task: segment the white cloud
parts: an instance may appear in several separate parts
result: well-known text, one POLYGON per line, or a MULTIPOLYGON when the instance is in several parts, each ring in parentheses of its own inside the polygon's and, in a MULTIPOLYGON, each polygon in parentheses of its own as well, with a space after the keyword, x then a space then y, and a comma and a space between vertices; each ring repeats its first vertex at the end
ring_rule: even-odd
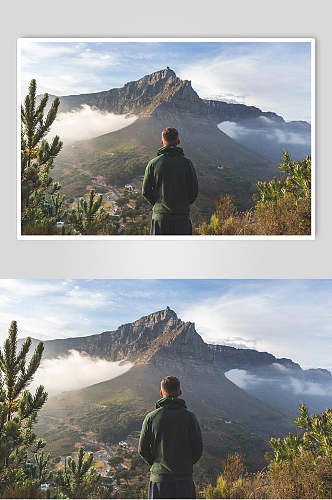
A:
POLYGON ((310 289, 306 289, 305 282, 287 281, 278 281, 274 284, 270 282, 264 284, 257 280, 257 284, 243 285, 242 281, 238 286, 235 279, 233 284, 225 294, 218 297, 213 296, 185 308, 182 314, 182 318, 187 321, 194 321, 198 331, 206 342, 224 344, 230 344, 229 339, 235 339, 233 343, 235 347, 243 346, 269 352, 278 357, 286 357, 306 366, 323 368, 330 365, 332 349, 327 344, 332 328, 331 293, 327 293, 322 301, 317 300, 313 301, 310 289), (236 342, 236 337, 242 339, 236 342))
MULTIPOLYGON (((240 369, 232 369, 225 373, 225 376, 232 382, 239 387, 245 390, 253 389, 253 386, 261 385, 265 386, 271 382, 277 384, 282 389, 295 395, 327 396, 331 395, 332 387, 332 383, 326 383, 326 384, 302 380, 291 376, 284 376, 284 382, 279 382, 275 379, 264 377, 260 377, 246 370, 240 369)), ((285 366, 283 371, 289 371, 285 366)))
POLYGON ((37 92, 42 93, 46 92, 56 95, 65 95, 94 92, 96 89, 105 90, 105 83, 102 72, 120 64, 117 52, 111 50, 104 52, 87 48, 87 43, 82 43, 74 44, 66 42, 33 42, 29 40, 21 40, 21 61, 22 71, 21 75, 22 83, 22 100, 26 94, 30 82, 34 77, 37 81, 37 92))
POLYGON ((66 143, 71 143, 75 141, 89 139, 95 137, 124 128, 130 125, 136 120, 136 116, 116 115, 112 113, 104 112, 83 104, 79 110, 63 113, 59 113, 49 132, 49 138, 57 134, 66 143))
POLYGON ((85 290, 73 282, 60 280, 8 280, 2 279, 0 283, 0 335, 3 340, 6 336, 11 321, 17 320, 20 338, 28 336, 41 339, 61 338, 78 336, 94 333, 99 324, 98 319, 94 317, 94 311, 99 311, 104 307, 110 312, 114 306, 113 293, 100 290, 96 290, 92 287, 85 290))
POLYGON ((51 281, 47 280, 43 281, 42 280, 36 281, 27 280, 9 279, 0 279, 0 289, 7 294, 7 296, 18 299, 23 297, 40 295, 48 293, 52 293, 63 290, 60 282, 56 280, 51 281))
POLYGON ((31 79, 36 79, 37 83, 37 94, 43 94, 46 92, 50 94, 59 96, 64 95, 70 95, 82 93, 92 93, 96 87, 104 90, 102 81, 98 75, 92 73, 87 82, 85 71, 80 71, 70 72, 68 71, 56 72, 54 68, 51 68, 47 71, 38 70, 38 71, 32 68, 28 70, 25 69, 22 73, 22 84, 21 89, 22 101, 27 93, 31 79))
MULTIPOLYGON (((243 338, 245 337, 235 336, 226 337, 228 336, 222 338, 222 345, 229 346, 244 349, 256 349, 257 347, 257 339, 243 338)), ((218 346, 218 342, 210 342, 213 344, 217 344, 218 346)))
POLYGON ((269 139, 270 138, 274 140, 275 137, 280 144, 286 143, 287 144, 302 144, 304 145, 309 143, 309 137, 306 137, 301 134, 293 132, 287 132, 276 128, 270 135, 269 139))
POLYGON ((291 390, 295 394, 299 395, 300 394, 307 395, 326 396, 331 395, 332 389, 332 384, 321 384, 314 382, 307 381, 303 381, 293 377, 290 377, 286 383, 280 386, 286 390, 291 390))
POLYGON ((118 63, 116 56, 113 54, 102 54, 92 50, 88 48, 81 52, 79 56, 83 61, 85 67, 99 69, 107 68, 113 66, 118 63))
POLYGON ((291 369, 287 367, 283 365, 282 365, 279 363, 273 363, 272 366, 276 368, 280 371, 286 373, 284 372, 289 372, 290 370, 291 369))
POLYGON ((91 291, 83 289, 76 285, 66 293, 66 301, 69 306, 73 306, 81 309, 89 308, 96 309, 94 308, 104 307, 111 304, 110 298, 106 295, 101 292, 91 291))
MULTIPOLYGON (((261 136, 262 140, 267 139, 280 144, 301 144, 305 145, 310 143, 310 135, 306 135, 294 132, 290 132, 276 127, 265 129, 255 129, 245 126, 238 122, 225 121, 218 124, 218 128, 235 140, 239 139, 254 133, 256 137, 258 132, 261 136)), ((269 125, 274 122, 266 117, 259 117, 266 120, 269 125)))
POLYGON ((0 280, 0 346, 6 337, 11 321, 17 320, 20 338, 29 336, 43 340, 91 335, 102 331, 115 329, 124 322, 134 321, 143 314, 159 308, 158 300, 146 283, 140 287, 134 287, 130 281, 125 283, 120 282, 113 286, 109 286, 108 280, 5 280, 0 280), (146 303, 154 297, 155 301, 150 310, 146 303), (128 303, 132 304, 131 309, 128 313, 128 303))
POLYGON ((132 363, 127 363, 113 362, 98 358, 92 358, 86 354, 82 354, 75 350, 71 350, 67 356, 43 360, 29 389, 34 390, 39 385, 44 385, 47 392, 52 395, 65 391, 75 390, 118 377, 127 371, 132 367, 132 363))
POLYGON ((36 305, 29 304, 26 308, 19 309, 14 307, 8 308, 7 311, 3 309, 0 313, 0 325, 2 342, 7 336, 7 332, 12 321, 16 319, 18 326, 18 337, 21 338, 29 336, 35 338, 43 340, 72 337, 89 334, 94 331, 94 321, 84 316, 80 312, 73 314, 73 309, 70 313, 62 304, 55 302, 52 307, 46 300, 36 305))
POLYGON ((232 48, 223 50, 221 53, 212 58, 200 60, 184 67, 179 76, 191 80, 194 88, 202 98, 215 98, 228 101, 234 101, 235 95, 237 102, 258 107, 266 111, 275 111, 290 120, 310 119, 310 98, 307 94, 310 83, 310 73, 309 62, 303 56, 296 59, 292 58, 287 59, 287 52, 282 44, 252 44, 248 43, 245 51, 240 43, 237 49, 232 48))
POLYGON ((225 373, 226 378, 227 378, 236 385, 241 388, 244 389, 249 388, 247 387, 254 384, 258 384, 262 383, 262 379, 261 379, 254 375, 249 373, 245 370, 241 369, 232 369, 225 373))
POLYGON ((63 56, 74 55, 79 47, 74 46, 65 42, 56 44, 44 42, 36 42, 26 39, 21 39, 21 58, 22 64, 36 64, 43 60, 48 59, 54 59, 59 58, 63 56))

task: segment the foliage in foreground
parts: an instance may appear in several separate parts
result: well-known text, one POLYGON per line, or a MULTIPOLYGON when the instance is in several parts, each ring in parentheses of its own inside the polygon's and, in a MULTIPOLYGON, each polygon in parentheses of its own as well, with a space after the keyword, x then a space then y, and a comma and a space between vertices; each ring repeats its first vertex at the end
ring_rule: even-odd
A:
POLYGON ((283 155, 283 163, 279 166, 284 175, 281 179, 275 178, 268 182, 257 182, 259 198, 256 194, 256 204, 253 210, 238 212, 230 195, 222 196, 216 204, 216 209, 209 222, 200 225, 197 232, 204 235, 311 235, 311 157, 307 157, 302 161, 291 161, 289 154, 286 151, 283 155))
POLYGON ((327 409, 320 415, 315 414, 310 417, 305 405, 301 405, 299 409, 300 415, 296 420, 298 426, 306 432, 296 435, 290 434, 284 438, 274 438, 270 440, 273 456, 268 456, 269 464, 265 471, 249 474, 245 471, 242 459, 239 454, 231 455, 222 463, 223 471, 218 477, 215 485, 210 484, 205 487, 201 495, 202 498, 332 498, 332 409, 327 409))
POLYGON ((47 136, 56 117, 59 105, 59 98, 55 98, 46 114, 48 96, 46 92, 37 105, 36 80, 32 79, 30 84, 28 93, 21 108, 21 230, 23 235, 52 235, 63 234, 67 235, 94 234, 113 234, 117 232, 111 216, 101 207, 102 195, 95 199, 95 191, 90 191, 88 200, 81 198, 77 207, 69 213, 64 208, 65 196, 60 194, 61 185, 53 180, 50 174, 54 166, 54 161, 62 149, 62 143, 57 135, 49 142, 47 136), (59 228, 56 223, 61 223, 59 228))
MULTIPOLYGON (((33 394, 28 388, 41 362, 44 347, 42 341, 38 344, 33 354, 29 356, 31 339, 27 337, 18 350, 17 325, 14 320, 10 327, 9 334, 0 353, 0 498, 111 498, 116 493, 113 487, 111 478, 102 477, 92 465, 93 453, 86 454, 84 447, 80 447, 75 459, 71 456, 65 461, 63 469, 55 470, 49 468, 50 454, 45 454, 44 450, 46 443, 37 437, 33 430, 38 413, 45 403, 48 396, 43 386, 38 386, 33 394), (41 486, 46 483, 46 492, 41 486)), ((266 470, 250 474, 246 472, 240 454, 231 455, 222 462, 223 470, 215 484, 207 484, 200 494, 201 498, 332 498, 332 409, 327 409, 321 414, 309 415, 306 405, 300 405, 299 416, 296 421, 301 432, 282 438, 270 438, 272 454, 267 456, 268 464, 266 470)), ((118 486, 123 479, 126 485, 121 498, 146 498, 146 488, 129 482, 135 475, 136 462, 132 461, 131 468, 118 471, 115 475, 118 486)), ((109 459, 109 465, 116 469, 121 460, 120 453, 126 454, 126 450, 118 450, 118 455, 109 459)))
POLYGON ((42 385, 37 387, 34 394, 27 389, 33 378, 40 364, 44 348, 43 343, 39 343, 28 362, 31 343, 30 336, 23 342, 22 346, 18 351, 17 332, 17 323, 13 321, 10 327, 9 334, 0 353, 0 498, 45 498, 46 494, 41 488, 42 483, 47 483, 47 498, 110 498, 112 488, 110 482, 101 477, 92 466, 93 455, 91 452, 86 458, 84 447, 79 448, 76 462, 72 457, 68 457, 64 470, 53 471, 49 470, 50 454, 45 455, 43 449, 47 443, 34 434, 33 427, 37 420, 38 413, 47 400, 47 394, 42 385))
MULTIPOLYGON (((49 108, 47 92, 39 99, 36 92, 36 80, 31 80, 29 91, 21 108, 21 231, 23 235, 111 235, 115 234, 148 235, 149 229, 145 220, 140 220, 141 208, 138 204, 135 208, 124 209, 125 199, 119 198, 116 202, 121 209, 122 228, 118 216, 113 216, 102 207, 102 196, 91 190, 88 195, 77 200, 77 207, 70 210, 65 208, 70 203, 61 192, 61 185, 52 179, 51 172, 54 167, 54 162, 63 147, 60 138, 56 136, 49 140, 49 133, 58 111, 59 99, 55 98, 49 108)), ((297 161, 292 162, 286 151, 280 168, 284 177, 266 182, 257 182, 257 188, 259 195, 254 209, 242 212, 237 209, 230 195, 222 196, 217 203, 215 212, 208 223, 204 222, 195 229, 195 234, 210 235, 304 235, 311 234, 311 160, 309 156, 301 162, 297 161)), ((117 168, 122 177, 126 168, 126 161, 121 157, 107 160, 107 165, 112 161, 118 161, 117 168)), ((132 151, 135 167, 132 174, 140 172, 142 167, 140 159, 134 159, 138 152, 132 151)), ((243 196, 250 196, 247 190, 243 196)), ((117 169, 112 165, 112 172, 117 169)))

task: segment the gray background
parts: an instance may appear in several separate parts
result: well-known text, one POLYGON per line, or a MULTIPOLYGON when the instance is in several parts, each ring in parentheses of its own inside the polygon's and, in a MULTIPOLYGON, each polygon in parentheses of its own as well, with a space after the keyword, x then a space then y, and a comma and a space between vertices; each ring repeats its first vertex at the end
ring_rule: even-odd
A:
POLYGON ((262 0, 220 1, 206 0, 202 2, 190 0, 172 1, 117 1, 95 0, 91 2, 72 0, 59 0, 55 2, 36 0, 32 2, 6 2, 6 13, 2 8, 1 51, 1 145, 1 241, 0 278, 108 278, 252 278, 279 277, 283 278, 332 277, 331 194, 332 166, 330 150, 331 142, 331 32, 329 4, 326 0, 280 0, 276 2, 262 0), (21 37, 119 37, 123 36, 186 37, 316 37, 316 116, 317 120, 316 137, 316 241, 310 241, 133 241, 17 241, 16 236, 16 38, 21 37))

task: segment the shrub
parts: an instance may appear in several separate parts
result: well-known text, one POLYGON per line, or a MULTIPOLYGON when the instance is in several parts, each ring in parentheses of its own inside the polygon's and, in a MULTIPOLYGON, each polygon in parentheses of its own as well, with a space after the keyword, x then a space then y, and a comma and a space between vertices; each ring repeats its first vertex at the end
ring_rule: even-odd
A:
POLYGON ((283 162, 280 166, 281 171, 288 176, 279 179, 275 178, 268 182, 258 182, 257 187, 260 198, 255 195, 256 205, 253 210, 238 212, 230 195, 221 196, 217 202, 215 210, 208 223, 204 223, 199 226, 196 233, 204 235, 311 235, 311 160, 309 156, 301 162, 292 162, 287 152, 283 156, 283 162))
POLYGON ((270 443, 274 455, 267 458, 270 462, 266 471, 249 474, 245 471, 241 457, 237 454, 228 456, 227 460, 222 462, 223 470, 222 474, 218 476, 215 485, 208 484, 201 493, 201 498, 332 498, 332 410, 327 409, 320 415, 314 414, 309 416, 306 406, 301 404, 299 410, 300 415, 296 420, 298 426, 306 432, 296 435, 290 434, 284 438, 271 438, 270 443))

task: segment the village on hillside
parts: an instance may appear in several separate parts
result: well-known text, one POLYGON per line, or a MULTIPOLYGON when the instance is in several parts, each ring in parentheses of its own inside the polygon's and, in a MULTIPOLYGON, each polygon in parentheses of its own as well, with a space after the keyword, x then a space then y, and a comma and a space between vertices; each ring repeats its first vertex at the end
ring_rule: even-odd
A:
MULTIPOLYGON (((117 229, 118 233, 123 234, 149 234, 150 227, 151 210, 150 206, 141 194, 142 176, 135 180, 130 184, 126 184, 121 187, 107 185, 102 176, 98 176, 92 180, 91 184, 86 187, 86 192, 84 196, 87 199, 91 189, 95 190, 96 196, 103 195, 102 206, 107 213, 112 217, 112 220, 117 229)), ((70 200, 69 209, 74 209, 79 207, 81 197, 77 197, 70 200)), ((57 225, 60 229, 65 223, 63 221, 58 221, 57 225)))

